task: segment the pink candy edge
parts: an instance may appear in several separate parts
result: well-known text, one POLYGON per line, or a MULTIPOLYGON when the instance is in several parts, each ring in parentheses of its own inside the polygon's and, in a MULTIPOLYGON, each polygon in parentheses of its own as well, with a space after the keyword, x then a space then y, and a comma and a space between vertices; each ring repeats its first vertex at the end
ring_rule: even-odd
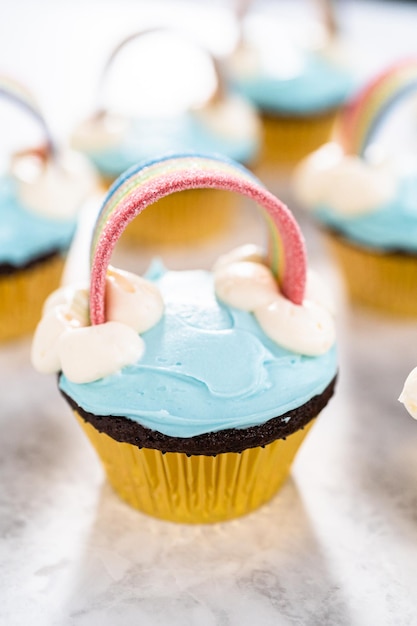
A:
POLYGON ((284 204, 268 191, 256 183, 233 175, 220 172, 190 171, 176 173, 168 173, 140 186, 127 195, 120 203, 115 213, 111 215, 98 240, 91 270, 90 305, 90 318, 93 325, 105 323, 105 302, 106 274, 113 250, 122 233, 129 223, 146 208, 163 197, 176 192, 199 188, 211 188, 238 193, 252 199, 266 209, 276 226, 281 237, 284 254, 284 270, 281 276, 281 289, 283 294, 295 304, 299 305, 303 302, 305 290, 307 265, 305 244, 303 236, 292 214, 284 204))

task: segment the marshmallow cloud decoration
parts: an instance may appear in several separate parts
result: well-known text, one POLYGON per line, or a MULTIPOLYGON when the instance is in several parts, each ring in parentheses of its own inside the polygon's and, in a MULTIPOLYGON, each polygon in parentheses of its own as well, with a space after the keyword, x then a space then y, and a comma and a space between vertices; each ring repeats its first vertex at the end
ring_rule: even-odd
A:
POLYGON ((375 163, 366 161, 355 155, 344 155, 342 148, 336 144, 331 143, 325 145, 302 161, 297 167, 294 176, 294 188, 296 196, 300 203, 308 208, 315 209, 319 207, 329 208, 333 211, 343 216, 356 216, 372 212, 391 200, 395 195, 398 183, 397 176, 394 169, 390 163, 384 161, 375 163))
POLYGON ((157 287, 153 284, 139 276, 110 267, 107 272, 106 301, 106 316, 108 321, 116 321, 127 325, 140 334, 152 328, 161 319, 164 309, 163 300, 157 287))
POLYGON ((263 262, 262 256, 249 248, 241 247, 222 257, 221 262, 215 265, 214 280, 216 294, 219 299, 230 306, 253 313, 265 334, 279 345, 295 352, 309 356, 317 356, 329 351, 335 340, 335 330, 333 316, 334 306, 330 295, 317 274, 313 272, 308 271, 305 298, 301 305, 294 304, 280 293, 271 271, 263 262), (246 261, 248 256, 259 261, 246 261))
POLYGON ((156 286, 142 278, 131 273, 109 268, 107 277, 108 287, 106 294, 106 303, 109 313, 107 322, 98 326, 89 325, 88 304, 88 290, 82 286, 69 286, 58 289, 45 302, 43 316, 36 329, 32 345, 32 363, 37 370, 43 373, 63 372, 71 382, 87 383, 118 371, 123 367, 138 362, 144 351, 144 343, 138 333, 144 332, 156 324, 162 316, 164 308, 162 298, 156 286))
POLYGON ((114 373, 126 366, 134 363, 140 359, 144 351, 144 343, 141 337, 131 328, 125 324, 110 321, 98 326, 91 326, 64 332, 59 339, 59 353, 62 370, 69 380, 76 383, 83 383, 93 381, 114 373))
POLYGON ((269 268, 264 265, 258 263, 247 261, 239 261, 220 268, 216 271, 214 280, 215 290, 219 299, 231 306, 247 311, 252 311, 259 307, 269 304, 278 292, 277 284, 269 268))

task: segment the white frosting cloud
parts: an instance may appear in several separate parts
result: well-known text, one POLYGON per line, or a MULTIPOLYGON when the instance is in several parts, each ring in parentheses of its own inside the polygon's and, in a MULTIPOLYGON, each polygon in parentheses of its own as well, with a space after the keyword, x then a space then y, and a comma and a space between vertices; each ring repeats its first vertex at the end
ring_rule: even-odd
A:
POLYGON ((16 179, 19 198, 26 207, 36 213, 45 217, 58 220, 67 220, 73 218, 80 209, 82 204, 97 188, 97 177, 93 168, 83 156, 74 152, 68 152, 58 156, 56 159, 50 158, 45 161, 33 155, 22 155, 14 160, 12 172, 16 179))
POLYGON ((264 263, 264 255, 256 248, 239 247, 223 257, 215 266, 214 277, 215 290, 218 298, 227 304, 253 313, 265 334, 281 346, 298 353, 311 356, 320 355, 328 351, 335 341, 335 330, 333 317, 334 305, 331 295, 324 284, 315 272, 308 271, 305 299, 302 305, 295 305, 281 294, 276 281, 271 271, 264 263), (248 256, 257 260, 247 261, 248 256))
POLYGON ((70 285, 61 287, 50 294, 44 303, 43 308, 43 315, 53 310, 61 305, 71 312, 80 322, 82 326, 87 326, 89 322, 88 310, 89 304, 89 293, 88 286, 84 285, 70 285))
POLYGON ((305 300, 302 305, 296 305, 286 298, 279 294, 269 305, 255 310, 254 314, 264 332, 274 341, 283 347, 298 353, 309 356, 318 356, 328 351, 335 341, 335 331, 333 318, 327 310, 312 301, 305 300))
POLYGON ((220 268, 215 272, 214 283, 216 293, 219 299, 231 306, 246 311, 253 311, 258 308, 269 304, 278 295, 278 288, 275 280, 270 270, 264 265, 255 262, 245 261, 239 261, 220 268))
POLYGON ((144 353, 144 343, 141 337, 130 327, 118 322, 108 322, 99 325, 69 330, 65 331, 59 338, 58 348, 62 370, 69 380, 75 383, 85 383, 94 381, 116 372, 122 368, 139 360, 144 353))
POLYGON ((69 307, 60 304, 46 311, 37 327, 34 336, 31 349, 31 357, 32 363, 36 370, 42 373, 52 373, 60 371, 61 367, 61 357, 59 347, 59 339, 67 330, 71 330, 82 326, 80 319, 70 311, 69 307))
POLYGON ((109 321, 117 321, 123 323, 132 328, 138 333, 142 333, 156 325, 163 315, 164 305, 161 294, 155 285, 137 275, 110 267, 107 273, 106 296, 106 316, 109 321))
POLYGON ((104 324, 90 327, 88 310, 89 302, 89 294, 87 288, 71 286, 63 287, 54 292, 45 302, 43 316, 35 331, 31 356, 34 368, 43 373, 63 372, 71 382, 87 383, 116 372, 126 365, 132 364, 142 357, 144 349, 144 343, 138 333, 149 329, 159 321, 163 312, 163 303, 162 298, 156 286, 136 275, 110 268, 107 276, 106 305, 108 312, 108 321, 104 324))
POLYGON ((404 387, 398 401, 402 402, 407 410, 414 419, 417 419, 417 368, 414 368, 408 376, 405 382, 404 387))
POLYGON ((364 214, 374 211, 394 197, 397 187, 397 177, 393 167, 388 161, 368 162, 357 156, 345 155, 341 147, 335 143, 328 143, 302 161, 297 167, 294 174, 293 185, 295 194, 300 203, 308 208, 315 209, 320 205, 324 205, 342 216, 352 216, 364 214))

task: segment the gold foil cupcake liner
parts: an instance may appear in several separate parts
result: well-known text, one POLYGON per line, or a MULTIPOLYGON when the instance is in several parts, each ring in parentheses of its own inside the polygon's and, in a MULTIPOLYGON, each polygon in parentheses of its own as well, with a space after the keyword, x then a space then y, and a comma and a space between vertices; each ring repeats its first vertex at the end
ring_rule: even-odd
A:
POLYGON ((312 421, 302 430, 297 431, 285 439, 279 439, 268 445, 245 450, 241 453, 225 453, 214 456, 195 455, 189 456, 183 453, 163 453, 157 450, 139 448, 130 444, 118 442, 107 435, 99 432, 75 412, 77 419, 96 450, 104 466, 109 482, 120 497, 133 507, 152 516, 170 521, 190 523, 212 523, 239 517, 257 508, 271 499, 288 476, 293 458, 311 426, 312 421))
POLYGON ((58 254, 51 258, 24 269, 16 271, 10 274, 0 276, 0 341, 13 339, 24 335, 33 332, 40 319, 44 302, 48 295, 59 286, 65 260, 58 254))
POLYGON ((133 220, 128 226, 122 236, 121 240, 132 245, 137 244, 182 244, 207 239, 224 231, 231 223, 237 207, 237 200, 235 195, 229 192, 211 189, 197 189, 178 192, 161 199, 151 207, 142 212, 139 219, 133 220))
POLYGON ((343 274, 350 299, 355 303, 384 313, 399 316, 417 317, 417 256, 412 256, 397 254, 388 254, 373 252, 350 244, 344 240, 326 232, 326 242, 332 254, 337 260, 343 274))
POLYGON ((271 116, 263 116, 262 121, 264 141, 260 159, 259 170, 272 167, 292 168, 302 159, 331 139, 337 117, 338 111, 333 111, 323 115, 307 118, 271 116))

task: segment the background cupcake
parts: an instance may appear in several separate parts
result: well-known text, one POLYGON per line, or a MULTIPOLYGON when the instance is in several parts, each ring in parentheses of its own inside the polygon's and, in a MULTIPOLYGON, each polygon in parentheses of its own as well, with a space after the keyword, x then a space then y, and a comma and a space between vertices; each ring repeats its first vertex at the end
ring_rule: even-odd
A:
POLYGON ((248 172, 220 158, 195 156, 166 158, 131 171, 124 181, 126 195, 109 192, 93 233, 91 282, 89 290, 66 289, 56 293, 46 304, 45 313, 35 335, 32 352, 34 365, 43 372, 61 371, 59 386, 103 462, 110 482, 121 497, 140 510, 165 519, 189 522, 212 522, 243 515, 270 499, 287 476, 291 462, 314 418, 327 403, 333 392, 337 367, 334 343, 334 326, 328 296, 316 276, 308 275, 303 240, 291 213, 248 172), (145 279, 107 266, 114 246, 126 224, 159 198, 176 190, 181 191, 201 186, 239 192, 262 205, 270 234, 269 254, 247 245, 219 259, 212 273, 204 271, 169 272, 159 265, 151 268, 145 279), (88 326, 88 299, 92 326, 88 326))
POLYGON ((273 16, 269 19, 265 16, 253 14, 245 15, 250 2, 242 2, 241 6, 240 25, 241 32, 236 49, 229 61, 230 80, 237 92, 250 99, 258 108, 262 115, 264 142, 260 167, 291 166, 329 139, 332 132, 337 113, 352 93, 354 85, 350 54, 341 39, 332 1, 319 3, 320 24, 293 22, 273 16))
MULTIPOLYGON (((311 209, 325 232, 327 241, 343 272, 352 301, 389 313, 415 316, 417 312, 417 161, 412 153, 404 156, 378 149, 371 145, 377 131, 398 102, 417 90, 417 63, 415 59, 409 59, 395 64, 374 79, 358 96, 341 119, 338 143, 327 144, 300 164, 294 179, 294 189, 301 203, 311 209)), ((410 123, 407 134, 413 134, 413 127, 410 123)))
MULTIPOLYGON (((250 166, 256 162, 260 145, 260 124, 255 110, 251 104, 227 89, 218 63, 197 45, 172 32, 161 29, 151 29, 136 33, 122 41, 107 60, 99 85, 99 103, 97 112, 77 128, 73 136, 73 145, 84 152, 94 163, 101 174, 104 184, 108 185, 128 168, 139 162, 161 154, 182 151, 215 152, 250 166), (127 44, 141 44, 136 52, 141 70, 138 74, 136 88, 122 100, 114 95, 109 88, 115 78, 119 94, 128 92, 132 82, 132 76, 122 77, 128 83, 124 87, 116 71, 111 74, 127 44), (149 64, 148 59, 157 59, 162 55, 164 59, 159 76, 155 78, 158 69, 152 68, 152 93, 144 94, 141 79, 149 64), (178 78, 178 84, 166 89, 167 73, 171 70, 178 78)), ((133 223, 126 233, 135 241, 154 243, 175 243, 204 238, 220 231, 229 220, 233 196, 229 193, 222 201, 222 210, 216 209, 218 192, 200 190, 187 192, 162 200, 152 213, 145 215, 138 232, 133 223), (196 203, 203 210, 195 212, 196 203)))
MULTIPOLYGON (((0 97, 34 120, 42 131, 43 139, 41 146, 14 153, 0 177, 0 340, 10 339, 32 331, 38 322, 44 300, 51 291, 57 288, 63 267, 64 255, 70 244, 76 226, 76 212, 93 188, 96 180, 92 168, 84 159, 75 154, 58 152, 44 119, 33 97, 22 86, 6 77, 0 77, 0 97)), ((12 125, 13 133, 19 135, 19 126, 12 125)))

